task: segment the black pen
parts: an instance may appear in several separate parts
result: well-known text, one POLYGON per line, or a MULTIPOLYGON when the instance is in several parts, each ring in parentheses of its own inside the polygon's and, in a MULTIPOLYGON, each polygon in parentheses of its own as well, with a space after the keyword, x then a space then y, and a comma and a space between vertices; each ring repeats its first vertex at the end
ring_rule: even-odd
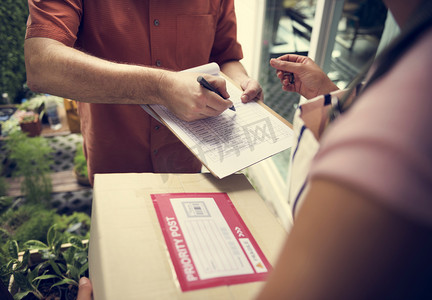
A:
MULTIPOLYGON (((217 89, 212 86, 209 82, 205 80, 202 76, 198 76, 197 79, 197 80, 200 84, 200 85, 209 90, 216 93, 217 94, 224 99, 225 99, 217 89)), ((229 108, 230 109, 236 112, 234 105, 229 108)))

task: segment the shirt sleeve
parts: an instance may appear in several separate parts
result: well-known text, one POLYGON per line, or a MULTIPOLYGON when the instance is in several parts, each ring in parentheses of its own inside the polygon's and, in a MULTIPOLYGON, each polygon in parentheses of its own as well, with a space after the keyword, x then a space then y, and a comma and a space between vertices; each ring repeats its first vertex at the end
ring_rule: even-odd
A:
POLYGON ((236 17, 233 0, 221 0, 221 7, 219 17, 217 21, 217 28, 215 36, 214 43, 211 54, 210 60, 216 62, 220 65, 228 61, 235 60, 239 60, 243 58, 243 54, 242 49, 240 44, 237 40, 237 28, 236 17))
POLYGON ((45 1, 28 0, 29 14, 27 24, 26 39, 37 37, 42 37, 54 39, 68 46, 73 46, 76 41, 82 14, 82 0, 67 0, 45 1))

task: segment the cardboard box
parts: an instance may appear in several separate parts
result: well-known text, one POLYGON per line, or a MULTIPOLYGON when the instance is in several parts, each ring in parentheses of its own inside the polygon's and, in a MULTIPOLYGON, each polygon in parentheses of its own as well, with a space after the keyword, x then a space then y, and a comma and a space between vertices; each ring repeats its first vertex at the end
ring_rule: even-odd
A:
POLYGON ((220 180, 209 174, 158 174, 143 173, 139 174, 97 174, 95 178, 93 204, 92 208, 91 233, 89 254, 90 266, 90 277, 93 283, 95 300, 129 299, 252 299, 265 282, 257 282, 210 288, 184 292, 180 289, 150 195, 162 193, 207 192, 226 192, 249 230, 270 263, 274 264, 286 235, 285 230, 253 188, 245 176, 241 174, 235 174, 220 180))

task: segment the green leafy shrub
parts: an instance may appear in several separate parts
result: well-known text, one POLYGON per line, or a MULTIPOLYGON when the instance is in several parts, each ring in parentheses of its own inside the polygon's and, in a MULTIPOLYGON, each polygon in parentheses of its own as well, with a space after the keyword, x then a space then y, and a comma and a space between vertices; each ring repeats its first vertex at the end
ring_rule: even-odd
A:
POLYGON ((0 196, 5 196, 7 193, 8 185, 5 178, 4 177, 0 177, 0 196))
POLYGON ((15 280, 14 299, 22 299, 27 295, 32 294, 39 299, 51 299, 52 295, 45 294, 45 290, 50 294, 54 287, 64 287, 65 292, 77 291, 78 282, 80 277, 85 275, 88 276, 88 244, 83 244, 81 240, 71 236, 67 241, 71 244, 66 250, 61 247, 66 237, 57 230, 53 225, 48 231, 46 238, 46 243, 36 240, 27 241, 25 244, 26 249, 22 256, 22 260, 19 260, 19 247, 17 242, 13 240, 8 243, 8 259, 6 263, 0 266, 0 277, 7 287, 12 274, 15 280), (41 260, 33 264, 30 255, 30 250, 36 250, 41 256, 41 260), (48 288, 42 289, 43 283, 48 283, 48 288))
POLYGON ((0 90, 0 94, 4 93, 8 93, 10 99, 17 103, 23 96, 25 90, 23 86, 26 80, 24 57, 24 41, 26 26, 26 22, 28 14, 27 0, 2 0, 0 7, 0 90))
POLYGON ((29 219, 16 229, 14 237, 20 244, 22 244, 29 240, 33 239, 37 239, 46 242, 45 238, 47 232, 50 227, 54 223, 55 211, 53 210, 47 210, 41 209, 31 214, 29 219))
POLYGON ((91 221, 90 216, 85 213, 81 212, 73 212, 73 214, 69 215, 64 214, 55 216, 55 222, 57 230, 63 233, 66 237, 75 236, 79 237, 81 239, 88 239, 90 231, 90 225, 91 221))
POLYGON ((77 173, 81 176, 88 178, 87 163, 86 159, 84 155, 83 147, 82 143, 78 143, 76 147, 76 152, 74 158, 74 166, 77 173))
POLYGON ((22 131, 17 131, 10 134, 6 140, 5 149, 9 155, 9 159, 13 160, 16 164, 16 168, 13 173, 14 176, 23 176, 23 181, 21 184, 21 189, 28 203, 46 203, 51 197, 52 186, 50 174, 51 172, 50 166, 53 162, 53 159, 51 155, 52 150, 45 138, 39 137, 28 138, 22 131))
POLYGON ((0 226, 7 232, 9 236, 18 241, 19 245, 22 246, 24 242, 33 239, 37 239, 46 242, 45 239, 48 229, 54 224, 55 216, 55 210, 46 208, 45 206, 38 204, 31 205, 23 205, 17 208, 18 209, 12 208, 10 209, 0 217, 0 226))

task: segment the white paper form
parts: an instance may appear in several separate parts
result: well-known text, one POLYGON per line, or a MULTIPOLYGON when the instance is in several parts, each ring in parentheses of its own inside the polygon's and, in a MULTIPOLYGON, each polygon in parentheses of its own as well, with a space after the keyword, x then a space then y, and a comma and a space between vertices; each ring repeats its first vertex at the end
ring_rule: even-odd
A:
POLYGON ((254 273, 252 268, 236 239, 213 199, 214 198, 178 198, 170 201, 176 215, 191 255, 201 279, 206 279, 225 276, 229 276, 254 273))
MULTIPOLYGON (((241 98, 242 91, 227 79, 227 90, 230 95, 230 99, 234 104, 236 111, 227 110, 218 116, 192 122, 187 122, 179 119, 164 107, 160 105, 150 105, 151 108, 190 150, 194 153, 213 175, 219 178, 223 178, 282 151, 292 146, 292 129, 285 124, 261 105, 255 102, 243 104, 241 98)), ((219 73, 219 66, 215 63, 191 69, 187 71, 204 72, 214 75, 219 73)))

